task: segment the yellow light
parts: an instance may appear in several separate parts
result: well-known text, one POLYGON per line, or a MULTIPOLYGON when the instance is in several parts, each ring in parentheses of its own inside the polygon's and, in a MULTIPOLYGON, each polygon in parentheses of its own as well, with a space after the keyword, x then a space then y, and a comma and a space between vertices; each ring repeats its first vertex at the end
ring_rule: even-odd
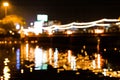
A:
POLYGON ((32 66, 30 69, 30 72, 34 71, 33 70, 32 66))
POLYGON ((49 63, 52 64, 52 55, 53 51, 51 47, 49 50, 49 63))
POLYGON ((115 52, 117 49, 118 48, 114 48, 115 52))
POLYGON ((96 61, 94 60, 93 59, 92 64, 92 65, 95 70, 96 66, 96 61))
POLYGON ((71 50, 68 50, 68 60, 69 64, 71 61, 71 57, 72 53, 71 50))
POLYGON ((10 33, 12 33, 11 29, 9 32, 10 33))
POLYGON ((72 34, 72 31, 68 31, 66 32, 68 35, 72 34))
POLYGON ((21 73, 24 73, 24 71, 25 70, 21 69, 21 73))
POLYGON ((3 72, 4 80, 9 80, 10 76, 10 72, 9 74, 10 70, 11 69, 7 66, 5 66, 3 70, 3 72))
POLYGON ((3 5, 4 7, 8 7, 9 5, 9 3, 8 2, 4 2, 3 5))
POLYGON ((106 49, 103 50, 106 51, 106 49))
POLYGON ((52 35, 53 33, 51 29, 49 29, 48 32, 49 35, 52 35))
POLYGON ((26 44, 26 60, 28 60, 29 52, 29 44, 26 44))
POLYGON ((95 29, 95 33, 98 34, 104 33, 104 30, 102 29, 95 29))
POLYGON ((86 46, 84 44, 83 49, 86 49, 86 46))

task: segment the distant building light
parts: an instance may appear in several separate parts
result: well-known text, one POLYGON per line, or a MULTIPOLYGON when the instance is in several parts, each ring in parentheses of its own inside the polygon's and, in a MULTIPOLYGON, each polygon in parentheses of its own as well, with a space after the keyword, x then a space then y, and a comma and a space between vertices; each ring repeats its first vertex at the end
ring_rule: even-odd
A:
POLYGON ((13 31, 12 35, 16 34, 14 33, 13 31))
POLYGON ((95 33, 99 34, 104 33, 104 30, 102 29, 95 29, 95 31, 94 29, 95 33))
POLYGON ((12 33, 11 29, 9 32, 10 33, 12 33))
POLYGON ((84 29, 82 30, 86 32, 86 29, 84 29))
POLYGON ((16 27, 17 30, 20 29, 20 26, 17 22, 16 27))
POLYGON ((117 23, 116 24, 116 25, 120 25, 120 22, 119 22, 117 23))
POLYGON ((33 26, 33 22, 32 23, 31 21, 30 26, 33 26))
POLYGON ((69 35, 72 34, 72 31, 68 30, 66 33, 69 35))
POLYGON ((42 30, 43 24, 45 22, 41 21, 35 21, 34 24, 34 28, 37 33, 42 33, 44 31, 42 30))
POLYGON ((48 32, 49 35, 52 35, 53 33, 51 29, 49 29, 48 32))

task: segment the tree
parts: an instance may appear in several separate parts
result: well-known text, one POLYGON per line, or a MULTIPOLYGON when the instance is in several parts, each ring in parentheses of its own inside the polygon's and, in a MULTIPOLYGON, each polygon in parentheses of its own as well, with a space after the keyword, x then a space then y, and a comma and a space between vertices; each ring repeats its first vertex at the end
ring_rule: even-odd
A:
POLYGON ((19 24, 21 28, 21 26, 25 26, 26 22, 25 21, 22 17, 15 15, 9 15, 4 18, 3 19, 1 22, 2 24, 0 27, 1 27, 6 30, 9 31, 9 30, 16 31, 17 31, 16 26, 16 24, 19 24))

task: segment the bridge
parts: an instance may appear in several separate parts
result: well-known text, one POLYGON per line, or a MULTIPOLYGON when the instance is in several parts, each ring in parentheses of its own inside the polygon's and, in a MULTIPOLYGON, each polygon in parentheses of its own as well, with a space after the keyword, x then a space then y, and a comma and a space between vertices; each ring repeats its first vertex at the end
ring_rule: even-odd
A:
POLYGON ((46 27, 43 27, 43 30, 47 30, 48 32, 55 31, 61 31, 70 30, 74 30, 72 31, 79 29, 84 29, 84 30, 88 28, 92 28, 101 27, 108 28, 112 26, 112 24, 116 25, 120 25, 119 23, 120 23, 118 19, 103 19, 99 20, 90 22, 83 22, 77 23, 79 22, 73 22, 68 24, 62 25, 54 25, 46 27))
MULTIPOLYGON (((38 32, 40 31, 34 28, 23 29, 20 31, 22 35, 27 36, 33 36, 31 37, 36 36, 38 36, 42 34, 50 35, 57 34, 61 33, 62 35, 66 34, 71 35, 69 34, 84 33, 90 33, 94 34, 95 33, 99 34, 100 33, 104 33, 108 32, 109 28, 113 27, 114 28, 117 28, 112 30, 116 30, 120 32, 120 20, 116 19, 104 19, 106 18, 90 22, 73 22, 68 24, 60 25, 53 25, 45 27, 42 27, 40 28, 42 32, 38 32), (114 27, 112 26, 116 26, 114 27)), ((110 31, 112 31, 111 29, 110 31)))

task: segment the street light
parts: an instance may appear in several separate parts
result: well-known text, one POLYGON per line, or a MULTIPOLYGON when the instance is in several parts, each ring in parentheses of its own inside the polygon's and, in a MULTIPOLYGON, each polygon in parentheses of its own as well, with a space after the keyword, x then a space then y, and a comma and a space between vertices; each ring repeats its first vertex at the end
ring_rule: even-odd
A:
POLYGON ((5 7, 5 16, 7 16, 7 9, 9 5, 9 3, 7 2, 3 2, 3 6, 5 7))

